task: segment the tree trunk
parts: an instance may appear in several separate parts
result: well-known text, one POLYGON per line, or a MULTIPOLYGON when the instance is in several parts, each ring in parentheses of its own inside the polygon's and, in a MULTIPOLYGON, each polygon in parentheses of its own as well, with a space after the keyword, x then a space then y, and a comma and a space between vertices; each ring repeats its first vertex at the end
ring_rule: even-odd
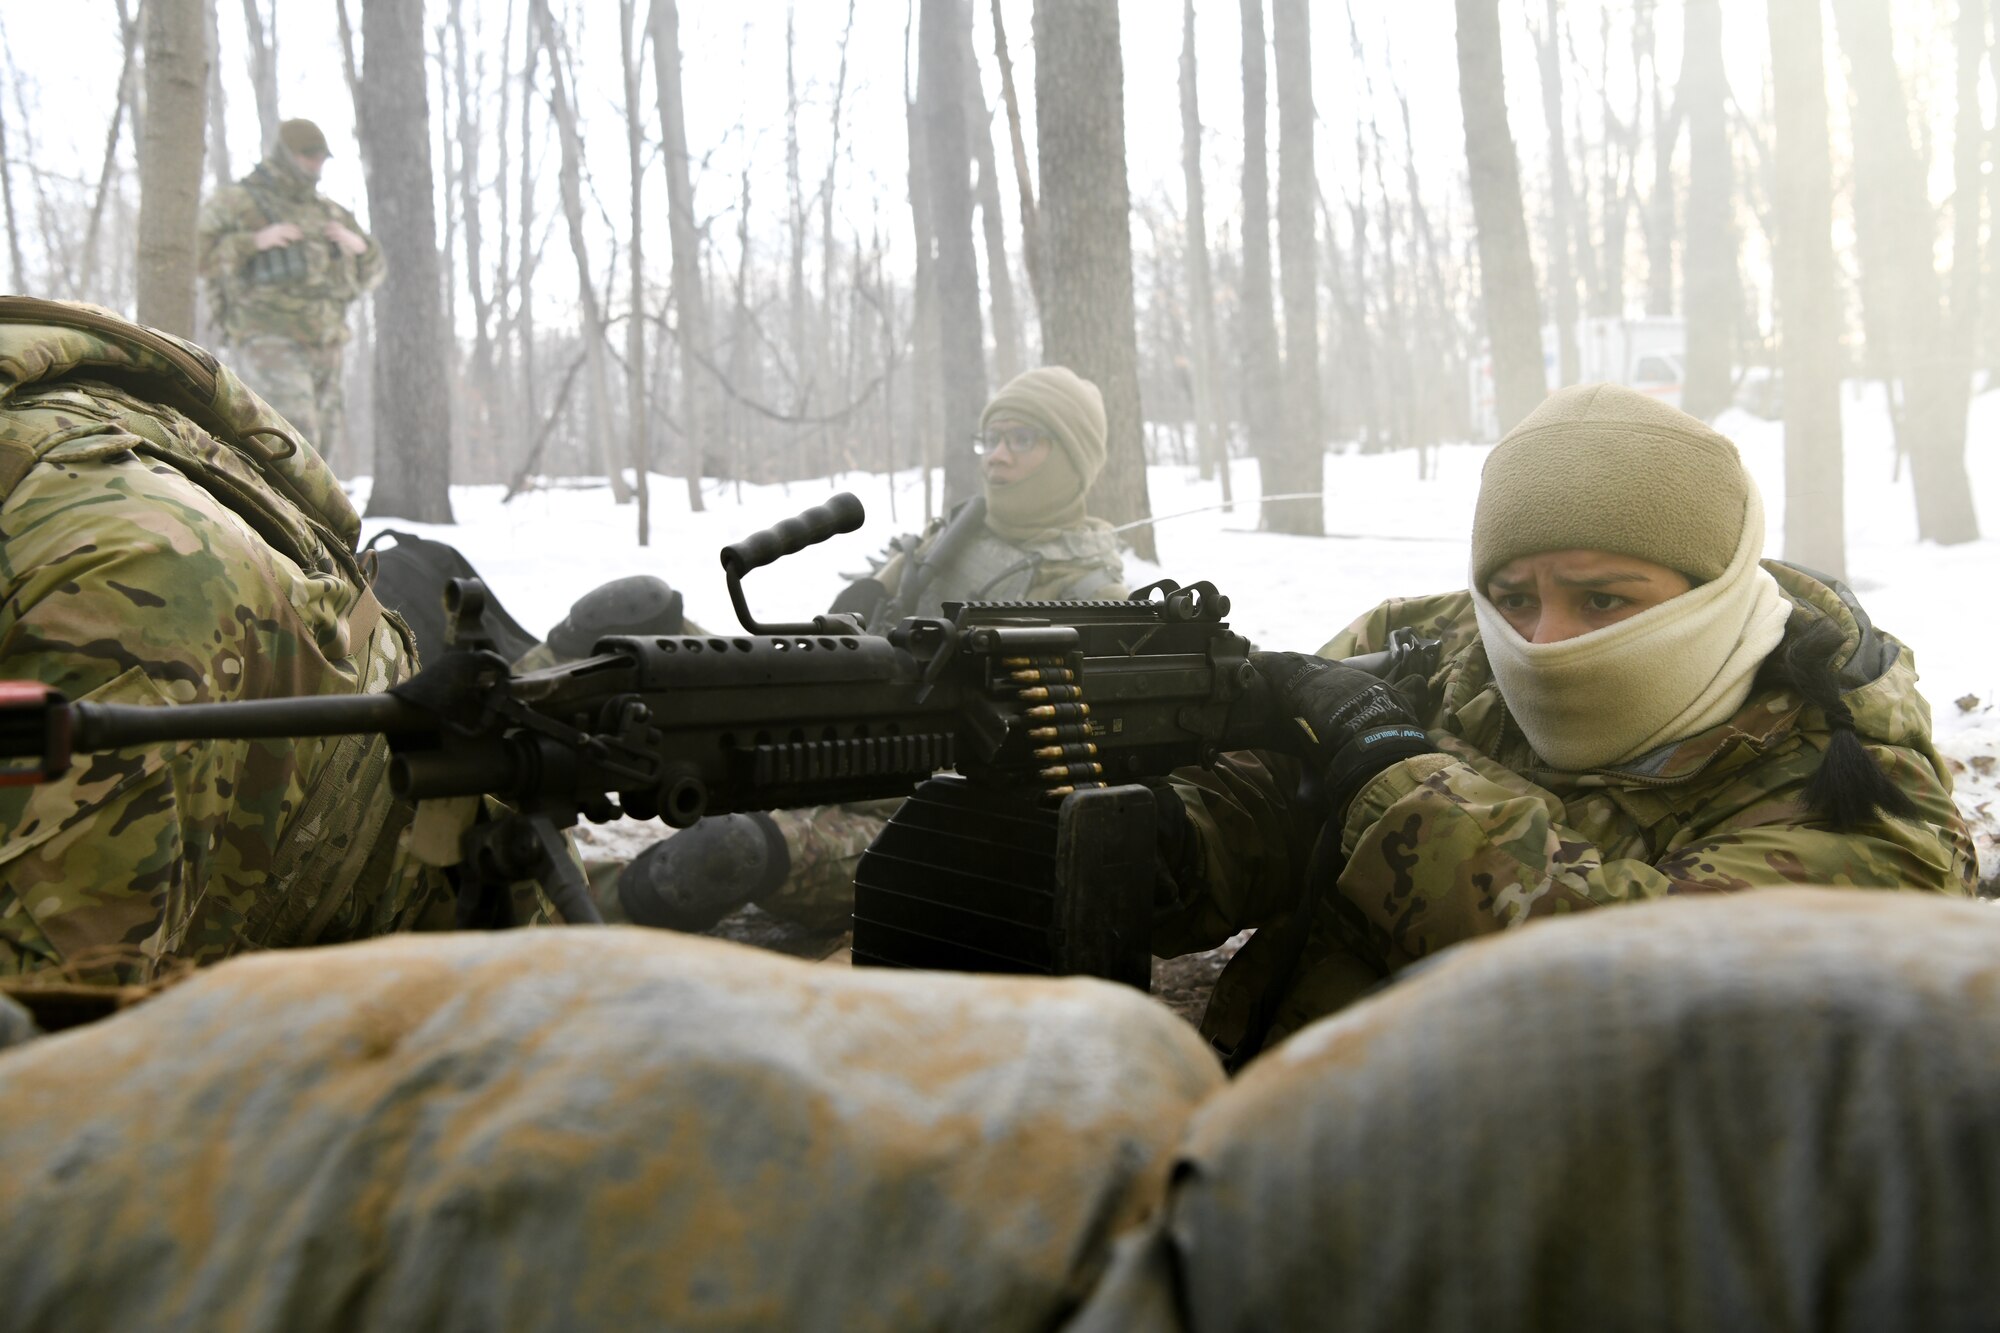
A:
MULTIPOLYGON (((1279 116, 1278 244, 1284 317, 1283 434, 1281 449, 1263 468, 1264 495, 1319 492, 1324 484, 1324 456, 1319 379, 1317 248, 1314 206, 1317 190, 1313 151, 1314 113, 1311 95, 1311 50, 1307 0, 1272 0, 1272 32, 1279 116)), ((1318 498, 1264 504, 1262 526, 1271 531, 1317 536, 1324 534, 1324 500, 1318 498)))
POLYGON ((522 25, 523 64, 519 129, 520 172, 517 204, 519 253, 516 286, 516 320, 521 372, 518 382, 521 396, 520 439, 524 460, 540 422, 534 301, 534 281, 540 254, 534 242, 535 202, 534 150, 531 115, 536 99, 534 93, 540 51, 530 14, 524 14, 522 25))
MULTIPOLYGON (((280 121, 278 86, 278 59, 275 4, 267 20, 259 0, 242 0, 248 50, 249 69, 260 126, 260 151, 268 151, 275 142, 280 121)), ((421 13, 416 23, 421 29, 421 13)))
POLYGON ((374 421, 375 479, 368 506, 370 516, 392 515, 419 522, 450 523, 450 418, 443 315, 421 8, 401 0, 362 0, 362 95, 357 104, 358 130, 364 146, 370 219, 388 270, 395 275, 392 298, 377 302, 374 421))
POLYGON ((1481 291, 1492 359, 1499 424, 1503 434, 1529 413, 1547 393, 1540 336, 1540 310, 1523 209, 1516 152, 1507 120, 1497 0, 1456 0, 1459 82, 1478 247, 1481 291))
POLYGON ((908 0, 906 11, 904 91, 908 144, 908 190, 916 255, 913 280, 913 305, 910 338, 913 354, 910 400, 914 463, 920 469, 926 525, 934 515, 933 466, 941 429, 939 422, 939 341, 935 289, 934 228, 931 196, 927 128, 912 81, 910 55, 916 20, 916 0, 908 0))
POLYGON ((1651 0, 1643 0, 1636 22, 1644 34, 1651 71, 1654 184, 1645 209, 1648 271, 1647 315, 1657 317, 1672 316, 1675 306, 1674 239, 1677 212, 1672 162, 1683 118, 1681 105, 1667 106, 1658 67, 1657 47, 1651 0))
POLYGON ((12 180, 13 155, 8 141, 4 102, 4 98, 0 98, 0 209, 4 209, 12 290, 16 292, 27 292, 28 287, 12 180))
POLYGON ((1183 139, 1183 168, 1186 196, 1185 262, 1189 310, 1194 412, 1203 476, 1219 476, 1223 500, 1233 499, 1226 432, 1221 416, 1216 371, 1216 338, 1213 292, 1206 229, 1206 208, 1202 166, 1202 130, 1197 92, 1194 0, 1184 0, 1180 92, 1183 139))
POLYGON ((702 285, 682 96, 682 68, 676 0, 654 0, 649 21, 654 44, 654 62, 668 195, 670 244, 672 248, 671 299, 677 312, 677 337, 681 363, 684 454, 682 462, 690 511, 701 512, 702 444, 716 421, 709 407, 713 397, 708 371, 700 364, 710 353, 706 300, 702 285))
POLYGON ((1784 558, 1840 578, 1845 578, 1839 278, 1832 246, 1832 178, 1820 0, 1770 0, 1769 22, 1773 56, 1777 182, 1773 256, 1785 422, 1785 479, 1784 558))
MULTIPOLYGON (((826 169, 819 191, 822 263, 820 297, 819 364, 830 367, 836 363, 833 285, 837 261, 834 225, 835 182, 842 145, 843 115, 849 68, 849 52, 857 0, 849 0, 841 41, 831 120, 832 130, 826 169)), ((840 402, 853 402, 853 378, 854 340, 851 328, 840 402)), ((832 432, 829 422, 819 426, 823 451, 832 459, 832 432)), ((856 267, 854 290, 859 290, 859 238, 856 234, 856 267)), ((844 429, 851 432, 851 422, 844 429)))
POLYGON ((1558 0, 1546 0, 1546 28, 1538 39, 1542 98, 1549 143, 1550 209, 1547 232, 1547 260, 1558 346, 1558 386, 1576 384, 1581 374, 1577 337, 1577 282, 1572 250, 1573 217, 1576 207, 1572 187, 1563 109, 1562 70, 1558 0))
MULTIPOLYGON (((812 360, 813 350, 807 334, 807 305, 804 274, 806 212, 801 175, 798 130, 799 107, 795 70, 794 4, 786 5, 786 125, 787 231, 789 246, 788 289, 788 347, 793 388, 793 414, 801 417, 813 414, 817 372, 812 360)), ((802 430, 795 424, 790 429, 793 457, 790 474, 807 475, 801 455, 802 430)))
POLYGON ((1980 66, 1989 56, 1987 24, 1988 0, 1960 0, 1956 34, 1957 102, 1954 135, 1954 168, 1952 268, 1947 296, 1951 336, 1949 347, 1963 366, 1954 383, 1965 383, 1969 410, 1972 369, 1977 362, 1982 318, 1982 288, 1985 278, 1980 237, 1991 183, 1985 159, 1992 133, 1983 123, 1980 101, 1980 66))
POLYGON ((1720 0, 1687 0, 1685 51, 1680 95, 1689 127, 1690 171, 1687 223, 1685 312, 1687 332, 1687 356, 1683 406, 1690 414, 1709 419, 1730 404, 1735 331, 1742 298, 1733 215, 1734 185, 1726 106, 1727 86, 1723 63, 1720 0))
POLYGON ((226 97, 221 73, 220 46, 217 8, 218 0, 204 0, 205 47, 208 59, 207 104, 207 158, 212 182, 217 189, 231 183, 235 177, 230 158, 226 129, 226 97))
MULTIPOLYGON (((471 384, 463 399, 474 406, 475 420, 460 425, 472 449, 482 458, 498 462, 492 427, 495 380, 493 335, 493 303, 487 292, 483 246, 483 176, 480 168, 483 125, 476 111, 483 103, 482 88, 474 87, 468 70, 466 37, 463 20, 463 0, 451 0, 449 19, 454 38, 454 65, 457 85, 458 211, 462 226, 467 290, 471 301, 474 342, 471 384)), ((504 204, 499 212, 504 224, 504 204)))
MULTIPOLYGON (((1067 366, 1101 389, 1108 417, 1109 459, 1092 493, 1092 509, 1117 525, 1151 517, 1138 373, 1129 196, 1125 159, 1123 73, 1117 0, 1037 0, 1034 11, 1035 87, 1047 285, 1042 304, 1045 360, 1067 366)), ((1154 534, 1150 525, 1132 531, 1132 546, 1143 559, 1155 558, 1154 534)))
POLYGON ((959 25, 966 41, 960 58, 967 73, 965 82, 970 135, 977 166, 975 195, 982 225, 993 342, 994 382, 1004 385, 1024 369, 1022 341, 1005 239, 1004 214, 1001 203, 992 135, 992 114, 985 101, 972 40, 970 16, 959 25))
POLYGON ((1979 531, 1964 457, 1971 349, 1954 347, 1949 312, 1942 307, 1940 285, 1934 262, 1935 223, 1926 185, 1927 168, 1911 139, 1909 109, 1895 61, 1887 0, 1835 0, 1834 11, 1855 97, 1854 171, 1857 242, 1864 277, 1863 300, 1877 308, 1869 332, 1883 340, 1889 372, 1902 382, 1899 445, 1910 456, 1920 537, 1947 545, 1976 539, 1979 531))
POLYGON ((1039 321, 1044 297, 1043 266, 1043 245, 1032 177, 1023 134, 1021 116, 1001 8, 1001 0, 992 0, 991 11, 994 28, 996 56, 1000 71, 1003 100, 1007 117, 1018 193, 1023 235, 1023 256, 1031 295, 1039 321))
POLYGON ((627 448, 634 474, 637 509, 637 538, 640 546, 650 545, 650 502, 644 289, 643 134, 640 112, 644 33, 637 28, 637 0, 620 0, 620 34, 624 92, 630 202, 630 233, 627 250, 629 291, 626 330, 627 448))
MULTIPOLYGON (((134 143, 142 143, 143 127, 139 121, 137 105, 142 15, 119 6, 123 52, 112 117, 107 131, 96 184, 85 229, 78 280, 84 295, 93 297, 99 293, 96 281, 104 208, 118 175, 118 149, 122 127, 129 116, 135 123, 134 143)), ((204 102, 211 102, 220 89, 208 21, 213 11, 205 6, 203 29, 203 53, 208 65, 204 94, 204 102)), ((204 126, 213 122, 205 106, 204 126)), ((230 180, 226 175, 218 179, 219 184, 230 180)))
POLYGON ((959 25, 965 10, 958 0, 922 0, 919 29, 918 111, 923 121, 936 256, 934 265, 942 396, 945 505, 949 508, 979 492, 977 463, 970 447, 986 398, 983 334, 972 225, 971 154, 965 111, 963 52, 970 46, 959 25))
POLYGON ((584 348, 589 432, 616 503, 623 504, 631 498, 615 448, 605 333, 606 323, 590 261, 584 227, 582 196, 582 150, 564 45, 546 0, 534 0, 530 8, 531 21, 539 21, 550 66, 550 105, 557 129, 560 155, 559 193, 578 279, 578 301, 582 317, 581 336, 584 348))
MULTIPOLYGON (((1270 237, 1267 124, 1266 41, 1262 0, 1240 0, 1244 100, 1243 261, 1240 344, 1242 351, 1242 404, 1249 452, 1265 467, 1273 466, 1284 446, 1281 415, 1282 377, 1278 350, 1270 237)), ((1278 493, 1265 484, 1265 493, 1278 493)))
POLYGON ((139 322, 192 339, 195 331, 197 224, 204 151, 207 77, 205 27, 200 0, 150 0, 145 15, 145 93, 148 109, 139 148, 141 203, 139 212, 137 315, 139 322))

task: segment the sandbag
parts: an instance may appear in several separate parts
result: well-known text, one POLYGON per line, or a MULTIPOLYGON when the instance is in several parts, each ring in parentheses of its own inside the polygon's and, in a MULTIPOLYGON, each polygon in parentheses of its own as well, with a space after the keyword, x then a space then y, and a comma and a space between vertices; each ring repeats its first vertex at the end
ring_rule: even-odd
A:
POLYGON ((818 966, 718 941, 615 928, 407 937, 233 959, 113 1019, 0 1054, 0 1328, 77 1330, 164 1327, 295 1330, 365 1328, 1035 1329, 1052 1327, 1095 1281, 1113 1236, 1159 1203, 1167 1160, 1194 1103, 1222 1082, 1219 1066, 1190 1027, 1136 993, 1104 982, 902 973, 818 966))
POLYGON ((1308 1028, 1258 1061, 1194 1118, 1161 1222, 1122 1244, 1114 1269, 1072 1329, 1355 1330, 1991 1328, 2000 1300, 2000 944, 2000 914, 1988 905, 1904 895, 1785 889, 1587 912, 1449 951, 1381 994, 1308 1028))

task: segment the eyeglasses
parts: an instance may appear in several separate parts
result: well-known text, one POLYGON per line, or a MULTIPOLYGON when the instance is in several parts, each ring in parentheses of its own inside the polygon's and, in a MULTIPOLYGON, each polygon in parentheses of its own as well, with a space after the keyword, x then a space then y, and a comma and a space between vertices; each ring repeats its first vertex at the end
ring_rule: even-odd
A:
POLYGON ((1045 433, 1030 427, 1009 427, 991 430, 974 437, 972 444, 974 455, 985 456, 1005 450, 1018 458, 1050 443, 1050 437, 1045 433))

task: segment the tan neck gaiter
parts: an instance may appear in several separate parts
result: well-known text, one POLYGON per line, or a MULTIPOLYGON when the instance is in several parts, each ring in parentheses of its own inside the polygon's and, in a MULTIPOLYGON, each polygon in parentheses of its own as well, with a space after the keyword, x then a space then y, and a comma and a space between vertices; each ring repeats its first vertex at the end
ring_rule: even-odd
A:
POLYGON ((1086 515, 1083 483, 1066 450, 1053 444, 1041 466, 1024 478, 1011 484, 997 483, 989 477, 982 482, 987 504, 986 526, 1005 541, 1021 544, 1051 529, 1072 528, 1082 524, 1086 515))
POLYGON ((1503 700, 1537 754, 1558 770, 1579 772, 1623 763, 1727 720, 1746 702, 1757 670, 1782 638, 1791 608, 1771 575, 1758 564, 1765 533, 1761 501, 1753 486, 1738 547, 1723 576, 1615 625, 1557 643, 1533 645, 1521 637, 1477 585, 1471 590, 1482 640, 1503 700))

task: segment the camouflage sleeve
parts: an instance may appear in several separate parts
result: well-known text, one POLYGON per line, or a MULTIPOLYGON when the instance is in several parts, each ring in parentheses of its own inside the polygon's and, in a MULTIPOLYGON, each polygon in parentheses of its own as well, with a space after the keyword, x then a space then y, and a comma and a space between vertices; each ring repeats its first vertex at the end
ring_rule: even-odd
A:
POLYGON ((1289 757, 1269 752, 1244 751, 1225 754, 1212 769, 1188 768, 1176 772, 1169 781, 1187 811, 1193 844, 1166 889, 1171 894, 1156 902, 1153 948, 1157 956, 1170 957, 1214 947, 1241 929, 1265 923, 1294 904, 1320 823, 1299 815, 1290 796, 1298 784, 1298 764, 1289 757))
POLYGON ((205 278, 212 281, 234 274, 256 249, 254 237, 264 222, 245 190, 232 185, 217 189, 202 206, 198 237, 198 272, 205 278))
POLYGON ((1348 861, 1339 883, 1348 921, 1366 934, 1358 943, 1377 963, 1394 970, 1452 944, 1542 916, 1675 894, 1708 893, 1787 884, 1955 890, 1949 852, 1924 826, 1884 819, 1847 834, 1800 821, 1803 805, 1796 787, 1781 787, 1718 827, 1699 831, 1658 862, 1608 856, 1587 837, 1563 825, 1564 805, 1557 797, 1484 758, 1435 754, 1407 759, 1388 770, 1357 795, 1342 832, 1348 861))

